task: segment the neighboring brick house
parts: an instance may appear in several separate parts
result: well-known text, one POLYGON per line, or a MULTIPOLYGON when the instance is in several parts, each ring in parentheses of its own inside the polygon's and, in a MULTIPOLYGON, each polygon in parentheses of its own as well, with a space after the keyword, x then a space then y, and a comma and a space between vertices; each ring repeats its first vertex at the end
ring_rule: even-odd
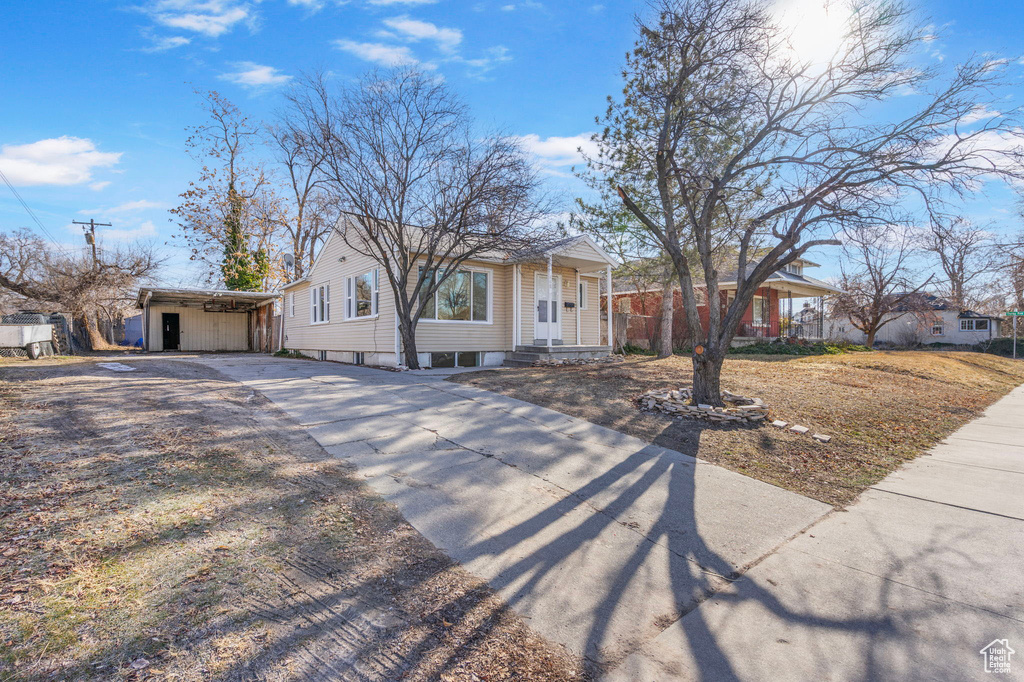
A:
MULTIPOLYGON (((794 336, 810 339, 820 339, 823 335, 823 308, 820 302, 822 297, 839 292, 838 288, 804 274, 804 269, 819 265, 802 258, 776 272, 765 281, 744 313, 733 345, 741 345, 761 339, 794 336)), ((613 287, 614 312, 629 315, 625 332, 627 342, 646 347, 659 333, 662 289, 657 286, 640 291, 625 278, 614 281, 613 287)), ((686 345, 688 336, 681 291, 676 286, 674 293, 673 339, 676 346, 686 345)), ((723 314, 733 299, 737 288, 735 272, 722 274, 719 286, 720 303, 723 314)), ((710 314, 707 304, 707 293, 703 287, 696 291, 700 303, 698 309, 701 323, 706 329, 710 314)))

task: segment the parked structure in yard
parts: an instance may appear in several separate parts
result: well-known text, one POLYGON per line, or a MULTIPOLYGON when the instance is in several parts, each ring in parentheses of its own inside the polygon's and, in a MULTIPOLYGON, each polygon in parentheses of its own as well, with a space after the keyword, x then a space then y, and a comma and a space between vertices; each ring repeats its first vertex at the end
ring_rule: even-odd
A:
MULTIPOLYGON (((886 322, 878 331, 875 338, 876 344, 907 346, 922 344, 939 343, 962 345, 972 345, 1000 337, 1002 318, 982 314, 969 310, 959 310, 948 301, 932 294, 919 294, 883 317, 886 322)), ((852 324, 850 319, 843 317, 831 317, 827 320, 826 331, 829 338, 846 340, 855 343, 865 343, 866 335, 852 324)))
MULTIPOLYGON (((824 336, 824 312, 823 297, 841 291, 832 285, 804 274, 804 269, 819 265, 805 259, 800 259, 778 271, 766 280, 745 312, 733 345, 745 345, 759 340, 783 337, 795 337, 811 340, 821 340, 824 336)), ((661 288, 657 287, 640 291, 627 280, 617 280, 614 285, 614 310, 621 322, 616 339, 647 348, 650 339, 656 339, 660 321, 661 288)), ((675 286, 674 302, 673 339, 677 347, 689 343, 681 291, 675 286)), ((723 316, 737 289, 736 272, 720 275, 720 303, 723 316)), ((708 325, 709 315, 706 292, 700 289, 697 300, 703 301, 698 310, 702 325, 708 325)))
POLYGON ((272 318, 273 306, 280 295, 266 292, 156 288, 140 288, 136 306, 142 310, 143 322, 143 348, 148 351, 255 351, 270 352, 274 346, 272 318))
MULTIPOLYGON (((438 367, 527 364, 546 358, 588 358, 609 355, 607 322, 602 322, 600 296, 602 279, 610 285, 612 267, 619 264, 587 236, 562 239, 542 249, 499 254, 470 261, 442 285, 415 327, 417 349, 422 367, 438 367)), ((379 263, 349 247, 337 230, 331 234, 306 276, 284 286, 284 347, 317 359, 384 366, 400 366, 403 355, 393 294, 379 263)))

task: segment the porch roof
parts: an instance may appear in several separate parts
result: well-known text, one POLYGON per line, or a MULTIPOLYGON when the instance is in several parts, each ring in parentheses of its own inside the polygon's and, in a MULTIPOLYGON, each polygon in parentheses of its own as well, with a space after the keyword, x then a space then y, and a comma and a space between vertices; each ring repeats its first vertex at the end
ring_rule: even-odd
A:
MULTIPOLYGON (((814 297, 819 297, 831 294, 843 293, 841 289, 816 278, 791 273, 780 269, 774 273, 763 283, 763 287, 777 290, 792 295, 797 298, 814 297)), ((734 273, 728 273, 719 284, 719 288, 726 291, 738 288, 734 273)))
POLYGON ((560 266, 578 269, 583 272, 594 271, 601 271, 607 266, 617 267, 620 263, 597 244, 593 239, 586 235, 577 235, 548 243, 536 248, 529 248, 510 255, 505 261, 513 263, 531 262, 545 262, 550 257, 553 263, 560 266))

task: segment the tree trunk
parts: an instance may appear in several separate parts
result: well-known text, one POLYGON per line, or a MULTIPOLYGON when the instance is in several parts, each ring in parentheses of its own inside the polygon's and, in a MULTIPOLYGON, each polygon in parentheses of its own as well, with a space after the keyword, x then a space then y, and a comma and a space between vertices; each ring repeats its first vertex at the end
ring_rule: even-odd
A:
POLYGON ((673 353, 674 290, 670 280, 663 285, 661 303, 660 337, 658 345, 658 358, 664 358, 670 357, 673 353))
POLYGON ((402 344, 406 367, 410 369, 420 369, 415 338, 415 330, 410 321, 400 317, 399 326, 399 331, 402 344))
POLYGON ((105 344, 103 337, 98 327, 96 315, 91 313, 86 313, 80 318, 85 328, 88 342, 91 350, 99 350, 103 348, 105 344))
POLYGON ((725 356, 706 347, 703 354, 693 354, 693 400, 695 404, 705 404, 715 406, 725 406, 721 397, 720 376, 725 356))
POLYGON ((869 348, 873 348, 874 343, 876 334, 878 329, 871 329, 866 336, 866 340, 865 345, 869 348))

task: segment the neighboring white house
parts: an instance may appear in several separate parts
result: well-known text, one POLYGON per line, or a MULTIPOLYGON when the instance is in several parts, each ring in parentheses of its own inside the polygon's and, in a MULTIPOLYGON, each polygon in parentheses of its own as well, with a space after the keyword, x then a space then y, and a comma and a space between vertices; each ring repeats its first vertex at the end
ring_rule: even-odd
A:
MULTIPOLYGON (((920 304, 915 304, 913 311, 896 311, 885 316, 886 323, 878 331, 875 338, 876 344, 905 345, 940 343, 962 345, 972 345, 1001 336, 1001 318, 981 314, 968 310, 960 311, 947 301, 934 295, 924 294, 919 297, 920 304)), ((865 343, 866 335, 845 318, 829 318, 826 322, 826 335, 832 339, 842 339, 855 343, 865 343)))
MULTIPOLYGON (((603 327, 600 300, 602 279, 610 283, 611 267, 619 264, 587 236, 562 239, 543 251, 482 257, 468 262, 441 286, 428 312, 419 320, 416 332, 418 358, 422 367, 501 365, 507 361, 525 363, 537 360, 541 354, 551 357, 591 357, 608 353, 606 321, 603 327)), ((317 359, 383 366, 405 364, 394 297, 380 263, 348 246, 339 232, 333 230, 306 276, 284 286, 284 347, 317 359)))

